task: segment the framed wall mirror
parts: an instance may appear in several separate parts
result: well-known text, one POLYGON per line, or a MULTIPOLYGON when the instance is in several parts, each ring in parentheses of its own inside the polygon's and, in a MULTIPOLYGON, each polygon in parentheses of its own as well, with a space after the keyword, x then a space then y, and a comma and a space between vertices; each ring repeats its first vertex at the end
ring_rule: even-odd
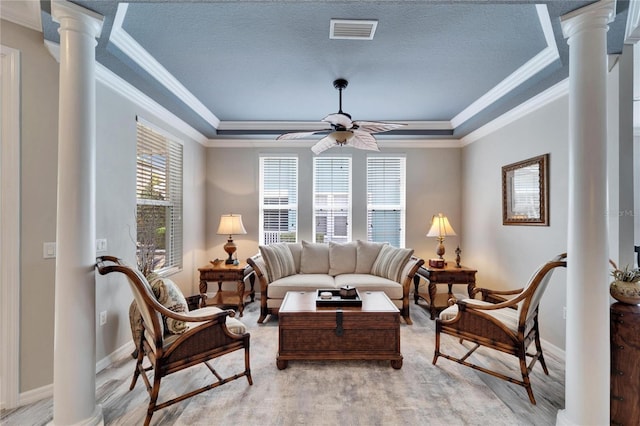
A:
POLYGON ((549 153, 508 165, 502 167, 502 201, 503 225, 527 225, 548 226, 548 173, 549 153))

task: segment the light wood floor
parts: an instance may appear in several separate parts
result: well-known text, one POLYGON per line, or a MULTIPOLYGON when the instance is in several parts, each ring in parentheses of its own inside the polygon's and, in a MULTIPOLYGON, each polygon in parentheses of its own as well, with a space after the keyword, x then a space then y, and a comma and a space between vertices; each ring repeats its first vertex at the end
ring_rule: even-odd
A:
MULTIPOLYGON (((272 319, 265 325, 256 324, 259 305, 258 301, 247 305, 243 319, 251 334, 251 363, 254 385, 250 387, 245 379, 239 379, 157 412, 152 419, 153 425, 204 425, 225 424, 248 425, 474 425, 554 425, 558 409, 564 408, 564 362, 548 352, 544 354, 551 374, 545 377, 540 366, 536 364, 531 379, 538 405, 530 405, 525 389, 441 358, 435 367, 431 363, 433 354, 434 324, 423 307, 411 305, 412 326, 401 324, 401 348, 404 358, 403 369, 393 370, 387 362, 370 361, 291 362, 286 370, 277 370, 275 363, 277 348, 277 319, 272 319)), ((135 362, 129 358, 117 362, 97 375, 96 402, 102 406, 105 425, 141 425, 145 416, 148 396, 140 379, 132 392, 128 389, 135 362)), ((51 398, 12 410, 4 410, 0 416, 0 425, 44 425, 52 421, 53 403, 51 398)), ((195 367, 164 379, 159 399, 181 393, 190 386, 200 386, 212 377, 204 367, 195 367)), ((474 357, 475 362, 518 376, 519 369, 515 358, 487 350, 479 350, 474 357)), ((225 374, 241 371, 243 361, 239 353, 214 362, 215 368, 225 374)), ((458 342, 446 336, 442 340, 443 350, 461 352, 458 342)))

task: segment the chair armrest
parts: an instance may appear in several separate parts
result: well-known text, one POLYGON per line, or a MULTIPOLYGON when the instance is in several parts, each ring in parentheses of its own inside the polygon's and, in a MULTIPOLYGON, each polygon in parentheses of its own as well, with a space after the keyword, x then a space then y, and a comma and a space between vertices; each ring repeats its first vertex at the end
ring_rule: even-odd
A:
POLYGON ((484 288, 475 288, 471 298, 475 298, 476 293, 481 293, 481 300, 492 303, 500 303, 508 301, 510 299, 502 296, 516 295, 520 294, 524 290, 523 288, 512 290, 496 290, 484 288))
POLYGON ((224 310, 221 312, 205 315, 193 316, 185 315, 182 313, 175 312, 165 308, 161 305, 165 309, 161 313, 167 317, 180 321, 189 322, 203 322, 210 321, 222 316, 227 317, 225 316, 234 317, 236 312, 232 310, 224 310))

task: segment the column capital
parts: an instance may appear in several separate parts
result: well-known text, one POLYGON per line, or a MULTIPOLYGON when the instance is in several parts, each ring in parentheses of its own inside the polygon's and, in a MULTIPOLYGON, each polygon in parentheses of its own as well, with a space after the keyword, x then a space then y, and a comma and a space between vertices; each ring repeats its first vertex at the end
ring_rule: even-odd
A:
POLYGON ((94 38, 99 37, 101 33, 104 19, 102 15, 84 8, 68 1, 64 0, 52 0, 51 5, 52 17, 54 21, 61 24, 61 29, 69 29, 75 31, 86 33, 94 38))
POLYGON ((576 10, 566 14, 561 17, 561 24, 564 37, 568 39, 579 32, 589 28, 602 28, 608 31, 608 24, 615 19, 616 0, 601 0, 597 2, 576 10))

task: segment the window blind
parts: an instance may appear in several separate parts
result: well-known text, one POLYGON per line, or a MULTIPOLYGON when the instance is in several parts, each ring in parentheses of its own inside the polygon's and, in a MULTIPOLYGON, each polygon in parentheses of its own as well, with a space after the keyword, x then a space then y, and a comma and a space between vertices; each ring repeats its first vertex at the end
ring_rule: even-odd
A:
POLYGON ((260 244, 270 244, 280 242, 297 242, 298 163, 298 157, 272 157, 262 156, 260 160, 260 203, 259 232, 260 244))
POLYGON ((347 242, 351 240, 351 157, 314 157, 314 185, 313 189, 314 215, 314 242, 347 242))
POLYGON ((183 198, 183 146, 178 142, 170 139, 138 121, 137 126, 137 163, 136 186, 137 209, 136 213, 137 227, 137 248, 138 266, 145 273, 153 271, 160 272, 182 268, 183 244, 182 210, 183 198))
POLYGON ((405 247, 406 170, 406 157, 372 156, 367 156, 367 240, 374 242, 386 242, 396 247, 405 247))

